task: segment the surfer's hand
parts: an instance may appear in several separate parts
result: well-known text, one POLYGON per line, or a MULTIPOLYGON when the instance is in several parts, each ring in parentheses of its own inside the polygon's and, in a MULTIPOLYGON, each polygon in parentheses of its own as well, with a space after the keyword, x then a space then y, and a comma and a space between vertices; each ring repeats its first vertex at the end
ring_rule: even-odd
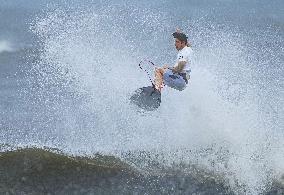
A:
POLYGON ((176 32, 179 33, 181 33, 181 29, 177 28, 176 27, 176 32))
POLYGON ((175 67, 170 67, 169 69, 174 73, 178 73, 178 72, 175 67))

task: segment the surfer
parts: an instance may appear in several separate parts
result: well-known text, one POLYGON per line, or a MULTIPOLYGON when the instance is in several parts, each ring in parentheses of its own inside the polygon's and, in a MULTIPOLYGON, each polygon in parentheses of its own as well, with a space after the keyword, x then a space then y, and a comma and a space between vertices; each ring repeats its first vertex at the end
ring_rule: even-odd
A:
POLYGON ((164 65, 163 67, 155 69, 155 89, 156 89, 161 92, 162 89, 164 85, 166 85, 170 87, 181 91, 185 89, 189 79, 190 79, 190 71, 191 73, 190 65, 192 53, 192 50, 188 42, 188 37, 178 29, 172 34, 175 39, 175 46, 178 51, 177 57, 175 65, 172 68, 168 65, 164 65))
POLYGON ((155 79, 153 83, 149 72, 143 66, 143 62, 149 63, 155 67, 155 66, 154 63, 148 60, 141 61, 139 64, 140 69, 144 70, 147 74, 152 84, 152 86, 143 87, 136 90, 134 94, 130 98, 131 102, 135 104, 144 110, 151 111, 156 109, 160 106, 161 102, 161 91, 164 85, 166 85, 170 87, 181 91, 185 89, 187 84, 190 77, 190 63, 192 59, 191 54, 192 56, 192 50, 187 41, 187 36, 178 29, 172 34, 175 39, 175 46, 178 51, 176 63, 173 67, 166 65, 160 68, 155 68, 155 79))

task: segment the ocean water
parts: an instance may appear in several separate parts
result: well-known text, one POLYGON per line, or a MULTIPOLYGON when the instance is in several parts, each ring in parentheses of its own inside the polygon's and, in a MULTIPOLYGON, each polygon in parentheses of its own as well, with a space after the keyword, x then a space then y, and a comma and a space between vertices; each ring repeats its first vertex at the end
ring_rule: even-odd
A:
POLYGON ((73 1, 0 0, 0 187, 0 194, 275 194, 284 194, 284 67, 284 2, 279 0, 239 1, 222 0, 158 1, 73 1), (168 88, 163 89, 161 106, 156 111, 146 112, 132 105, 129 99, 136 89, 150 84, 147 75, 139 69, 138 64, 142 59, 149 59, 159 66, 174 63, 176 52, 171 34, 179 26, 188 36, 194 52, 191 80, 187 89, 181 92, 168 88))

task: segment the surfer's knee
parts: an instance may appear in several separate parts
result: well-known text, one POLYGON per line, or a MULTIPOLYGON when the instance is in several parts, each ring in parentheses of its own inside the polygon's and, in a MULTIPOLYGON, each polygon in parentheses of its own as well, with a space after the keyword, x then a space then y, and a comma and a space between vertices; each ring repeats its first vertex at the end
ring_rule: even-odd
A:
POLYGON ((155 74, 158 74, 162 71, 160 69, 162 68, 155 68, 155 74))

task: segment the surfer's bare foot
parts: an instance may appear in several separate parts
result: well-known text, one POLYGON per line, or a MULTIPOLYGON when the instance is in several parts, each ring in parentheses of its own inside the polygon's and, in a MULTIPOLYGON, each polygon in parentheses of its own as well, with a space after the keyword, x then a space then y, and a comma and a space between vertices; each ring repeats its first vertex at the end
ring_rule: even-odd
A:
POLYGON ((163 76, 165 69, 163 68, 157 68, 155 71, 155 83, 154 81, 155 85, 155 89, 159 91, 161 91, 161 90, 163 86, 163 76))
POLYGON ((156 84, 157 85, 153 85, 154 89, 160 92, 161 92, 162 87, 156 84))

